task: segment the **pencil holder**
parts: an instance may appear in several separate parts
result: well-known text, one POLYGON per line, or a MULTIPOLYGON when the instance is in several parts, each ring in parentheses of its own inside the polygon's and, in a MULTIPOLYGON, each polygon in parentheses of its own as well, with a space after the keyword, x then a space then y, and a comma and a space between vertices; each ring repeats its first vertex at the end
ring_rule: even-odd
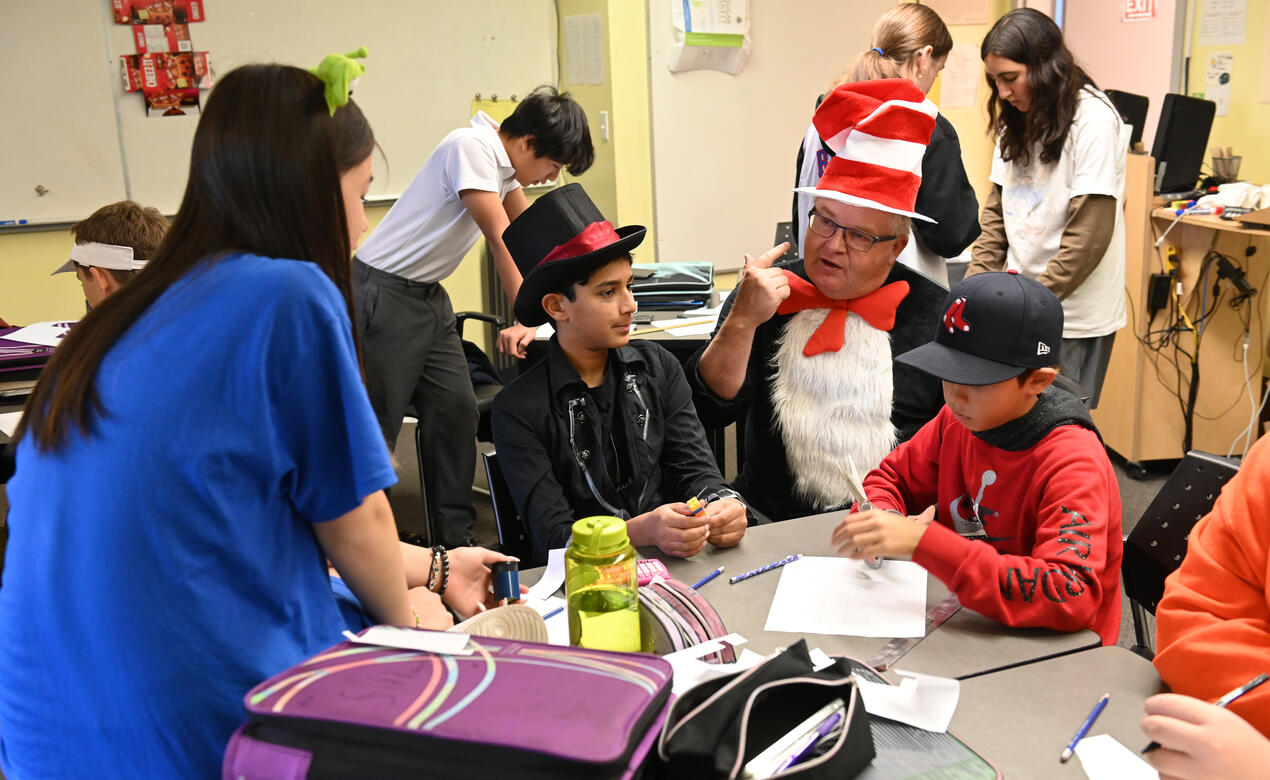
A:
POLYGON ((1238 178, 1239 171, 1242 157, 1237 155, 1236 156, 1220 157, 1216 156, 1212 157, 1212 166, 1215 176, 1222 179, 1234 180, 1238 178))

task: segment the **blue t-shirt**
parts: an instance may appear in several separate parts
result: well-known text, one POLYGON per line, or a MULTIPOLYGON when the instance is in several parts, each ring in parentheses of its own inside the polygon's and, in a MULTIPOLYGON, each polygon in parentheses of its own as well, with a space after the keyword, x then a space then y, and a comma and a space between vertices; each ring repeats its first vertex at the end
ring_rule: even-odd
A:
POLYGON ((88 437, 76 436, 55 453, 39 452, 27 438, 17 449, 17 472, 8 485, 10 536, 0 597, 0 765, 9 777, 117 776, 150 777, 217 777, 226 740, 245 717, 241 701, 249 687, 338 641, 344 625, 311 524, 335 519, 396 479, 361 379, 345 304, 331 281, 312 263, 234 255, 206 264, 170 288, 118 341, 102 362, 95 382, 104 408, 88 437))

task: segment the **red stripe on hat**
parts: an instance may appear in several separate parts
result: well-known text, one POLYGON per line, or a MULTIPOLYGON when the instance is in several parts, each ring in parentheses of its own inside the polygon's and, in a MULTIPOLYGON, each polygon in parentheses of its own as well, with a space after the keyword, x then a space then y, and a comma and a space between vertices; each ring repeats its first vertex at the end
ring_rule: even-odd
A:
POLYGON ((917 192, 921 183, 921 177, 910 173, 867 163, 836 157, 830 161, 815 189, 835 191, 873 201, 884 206, 906 212, 913 212, 917 192))
MULTIPOLYGON (((920 104, 926 96, 908 79, 886 79, 840 85, 830 93, 817 109, 813 117, 813 121, 821 138, 829 140, 846 128, 855 126, 868 117, 883 103, 889 100, 901 100, 920 104)), ((901 110, 895 113, 916 114, 925 118, 933 126, 933 118, 920 112, 901 110)), ((930 133, 928 129, 925 138, 903 138, 903 140, 911 140, 928 143, 930 133)), ((881 133, 873 132, 884 137, 898 137, 889 132, 881 133)))
POLYGON ((904 107, 893 106, 868 120, 857 125, 854 130, 889 139, 906 141, 928 145, 935 125, 935 119, 927 114, 904 107))
POLYGON ((569 259, 593 252, 615 243, 620 238, 609 221, 603 221, 590 224, 580 233, 568 242, 557 246, 540 261, 539 265, 552 261, 569 259))

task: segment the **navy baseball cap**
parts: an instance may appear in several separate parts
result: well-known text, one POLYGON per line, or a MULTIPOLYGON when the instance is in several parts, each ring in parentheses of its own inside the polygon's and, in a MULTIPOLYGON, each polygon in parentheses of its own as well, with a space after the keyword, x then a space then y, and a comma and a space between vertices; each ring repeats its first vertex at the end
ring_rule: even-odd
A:
POLYGON ((946 299, 943 316, 934 340, 898 356, 898 361, 953 383, 976 386, 998 383, 1017 376, 1029 369, 1059 365, 1064 318, 1061 302, 1048 288, 1032 279, 1012 271, 981 273, 966 279, 952 289, 946 299))

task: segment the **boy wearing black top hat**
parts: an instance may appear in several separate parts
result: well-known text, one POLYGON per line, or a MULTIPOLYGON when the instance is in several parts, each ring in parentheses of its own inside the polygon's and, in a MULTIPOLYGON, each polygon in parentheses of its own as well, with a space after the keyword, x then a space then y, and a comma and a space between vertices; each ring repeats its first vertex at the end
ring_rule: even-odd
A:
POLYGON ((935 340, 896 358, 941 379, 946 405, 916 435, 893 451, 864 480, 864 490, 875 509, 846 516, 835 529, 831 540, 840 553, 852 558, 883 556, 912 559, 937 577, 969 608, 1012 626, 1037 626, 1070 631, 1091 628, 1108 644, 1115 644, 1120 624, 1121 517, 1118 485, 1097 431, 1078 397, 1053 384, 1058 374, 1063 322, 1062 304, 1045 286, 1014 272, 972 276, 950 291, 935 340))
POLYGON ((611 227, 578 184, 568 184, 541 197, 506 228, 502 238, 524 278, 514 304, 517 321, 533 327, 552 320, 556 332, 548 346, 548 357, 512 382, 496 397, 493 412, 494 437, 500 465, 518 510, 532 536, 536 557, 567 544, 573 521, 591 515, 615 515, 627 520, 630 538, 636 546, 655 545, 670 556, 694 556, 708 542, 720 547, 737 545, 746 530, 746 509, 733 491, 728 490, 709 449, 680 365, 670 353, 651 341, 630 341, 634 305, 630 251, 642 242, 646 230, 640 226, 611 227), (686 501, 699 496, 706 508, 696 514, 686 501))

